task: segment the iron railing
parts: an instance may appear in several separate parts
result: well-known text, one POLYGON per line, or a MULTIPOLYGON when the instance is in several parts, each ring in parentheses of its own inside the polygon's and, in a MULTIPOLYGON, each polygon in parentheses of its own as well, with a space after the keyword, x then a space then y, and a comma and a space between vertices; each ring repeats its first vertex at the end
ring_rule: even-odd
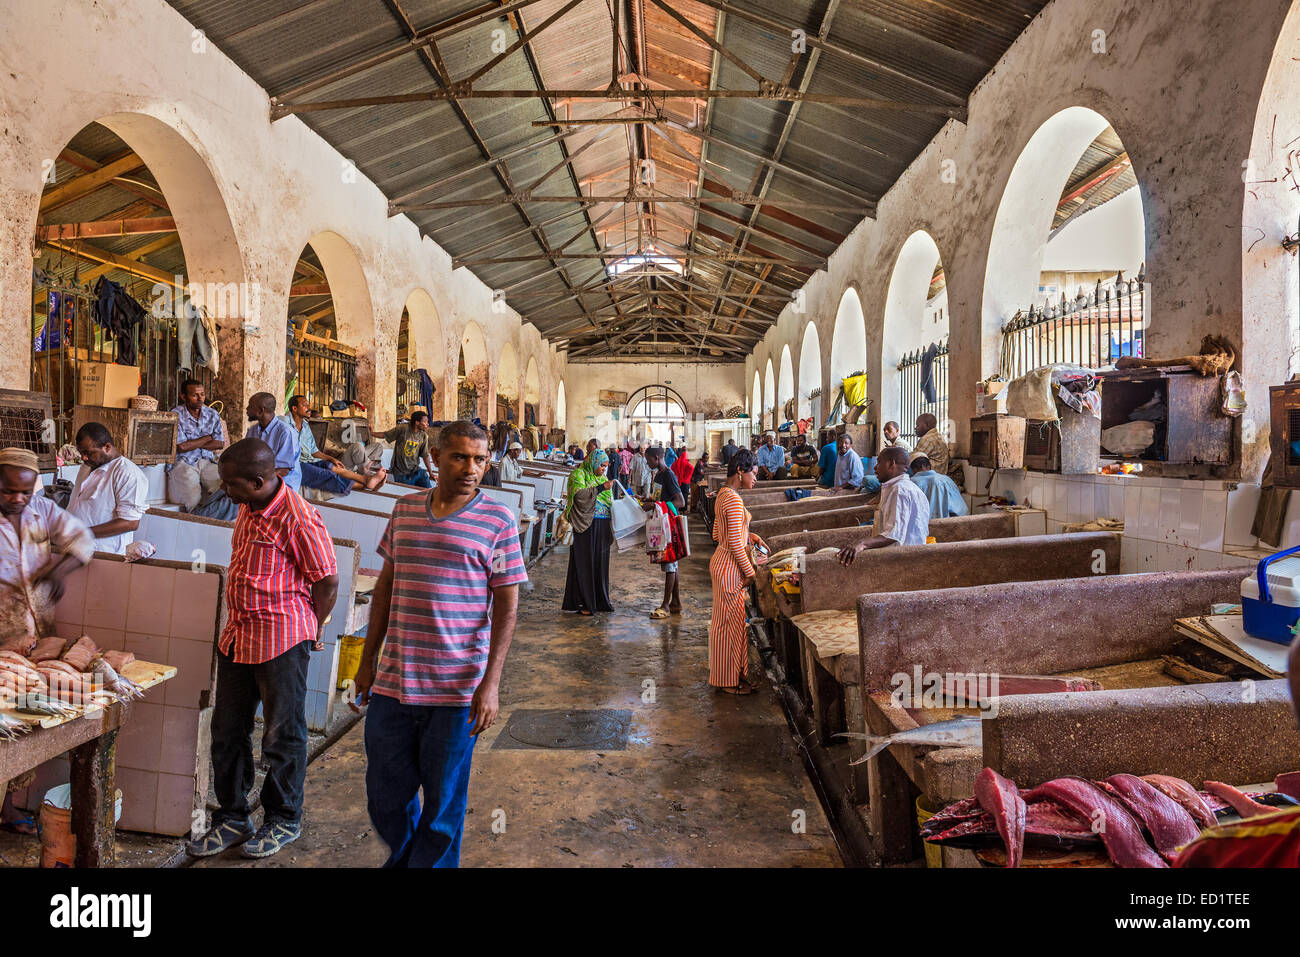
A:
POLYGON ((396 380, 396 398, 397 412, 399 416, 404 416, 411 406, 421 404, 421 380, 417 370, 409 369, 403 365, 399 365, 396 380))
POLYGON ((304 394, 313 410, 328 409, 335 401, 355 401, 357 397, 357 360, 355 356, 334 348, 294 338, 291 331, 287 343, 286 370, 286 395, 304 394))
MULTIPOLYGON (((31 390, 49 394, 56 433, 56 448, 72 441, 73 408, 78 402, 80 379, 85 363, 117 363, 123 343, 94 321, 92 306, 95 296, 85 285, 62 285, 42 281, 38 275, 35 282, 38 304, 33 313, 31 348, 31 390)), ((131 333, 141 380, 139 394, 156 397, 160 410, 169 410, 180 404, 180 383, 190 377, 202 383, 210 401, 214 397, 213 376, 209 368, 200 365, 183 371, 179 365, 178 323, 174 317, 156 317, 147 311, 143 322, 131 333)), ((191 352, 192 364, 198 356, 191 352)))
POLYGON ((949 356, 948 341, 946 337, 938 342, 907 354, 898 364, 899 378, 899 418, 900 436, 908 440, 909 444, 916 442, 915 423, 920 415, 927 412, 935 415, 941 431, 948 416, 949 400, 949 356), (933 381, 935 400, 930 402, 925 399, 923 372, 925 355, 932 348, 938 349, 929 369, 933 381))
POLYGON ((457 419, 473 419, 478 417, 478 389, 461 383, 458 387, 457 394, 457 419))
POLYGON ((1121 356, 1142 356, 1145 330, 1149 324, 1149 290, 1143 266, 1135 280, 1125 280, 1121 272, 1112 282, 1104 284, 1099 280, 1091 292, 1080 291, 1072 300, 1066 298, 1021 312, 1004 325, 1001 339, 1000 372, 1009 381, 1041 366, 1055 364, 1072 364, 1094 369, 1110 366, 1121 356))

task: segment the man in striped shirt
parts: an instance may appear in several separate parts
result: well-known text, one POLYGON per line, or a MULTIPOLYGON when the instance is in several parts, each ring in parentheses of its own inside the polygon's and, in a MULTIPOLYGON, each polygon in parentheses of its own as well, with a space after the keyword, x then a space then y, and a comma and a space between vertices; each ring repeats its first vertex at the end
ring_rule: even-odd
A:
POLYGON ((359 700, 370 704, 365 724, 367 807, 376 831, 390 850, 387 867, 458 867, 475 736, 490 727, 498 715, 498 686, 515 623, 519 583, 527 581, 513 512, 477 488, 490 462, 487 432, 470 421, 458 420, 442 428, 432 455, 439 472, 437 487, 400 498, 378 548, 385 564, 373 593, 365 647, 355 682, 359 700))
POLYGON ((211 830, 188 846, 189 854, 205 858, 240 843, 244 857, 268 857, 300 836, 307 754, 306 689, 309 658, 338 593, 337 565, 331 539, 319 514, 278 474, 275 452, 259 439, 245 438, 228 448, 219 464, 224 491, 240 508, 234 529, 226 589, 228 620, 218 642, 217 688, 211 727, 212 770, 218 805, 211 830), (254 834, 247 795, 256 774, 251 740, 258 703, 263 709, 262 759, 269 767, 260 793, 265 822, 254 834))

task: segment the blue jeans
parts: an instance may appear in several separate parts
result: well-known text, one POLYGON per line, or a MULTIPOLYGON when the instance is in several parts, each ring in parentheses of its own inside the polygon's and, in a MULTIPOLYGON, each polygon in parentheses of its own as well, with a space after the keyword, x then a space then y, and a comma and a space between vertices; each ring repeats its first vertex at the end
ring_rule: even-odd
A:
POLYGON ((301 483, 302 487, 322 490, 338 494, 346 494, 352 490, 352 482, 336 473, 327 467, 304 461, 300 463, 301 471, 301 483))
POLYGON ((391 851, 384 866, 401 868, 458 867, 475 737, 470 735, 470 706, 440 706, 406 705, 386 694, 373 694, 366 714, 364 736, 367 759, 366 781, 368 813, 377 833, 391 851))
POLYGON ((390 476, 394 482, 424 488, 432 488, 433 485, 427 473, 422 469, 418 469, 409 473, 404 473, 390 472, 390 476))

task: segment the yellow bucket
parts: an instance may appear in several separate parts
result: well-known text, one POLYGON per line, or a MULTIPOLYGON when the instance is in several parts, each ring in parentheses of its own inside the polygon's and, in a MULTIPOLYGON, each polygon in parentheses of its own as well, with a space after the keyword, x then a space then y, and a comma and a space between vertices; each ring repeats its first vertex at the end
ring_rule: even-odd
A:
POLYGON ((360 666, 365 640, 363 636, 349 635, 343 635, 340 640, 339 662, 336 688, 342 689, 355 678, 360 666))
MULTIPOLYGON (((935 814, 938 809, 922 795, 916 799, 915 806, 918 826, 922 825, 935 814)), ((942 858, 942 847, 928 842, 923 842, 927 868, 939 868, 943 867, 942 858)))

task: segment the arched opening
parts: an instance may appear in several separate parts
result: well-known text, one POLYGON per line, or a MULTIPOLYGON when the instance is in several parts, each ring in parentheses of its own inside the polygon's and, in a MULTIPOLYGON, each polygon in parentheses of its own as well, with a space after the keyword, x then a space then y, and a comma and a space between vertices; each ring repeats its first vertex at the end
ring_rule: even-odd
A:
POLYGON ((567 426, 567 405, 565 385, 562 379, 557 386, 556 406, 554 428, 561 430, 566 430, 567 426))
POLYGON ((519 405, 519 371, 517 358, 513 345, 507 342, 504 346, 498 363, 495 408, 495 420, 499 422, 507 422, 514 425, 520 424, 519 405))
POLYGON ((799 385, 799 419, 811 418, 813 430, 820 424, 822 404, 822 366, 819 338, 815 324, 809 321, 806 326, 801 346, 798 381, 799 385))
MULTIPOLYGON (((179 383, 190 376, 204 383, 209 398, 217 398, 221 351, 217 327, 236 328, 256 318, 233 229, 221 192, 205 161, 188 139, 158 119, 138 114, 113 114, 88 124, 52 155, 41 197, 30 209, 34 246, 29 388, 49 395, 54 429, 50 446, 40 440, 38 426, 29 442, 16 435, 7 444, 26 444, 52 466, 53 450, 72 440, 73 407, 78 403, 82 376, 96 364, 118 367, 111 372, 115 390, 154 396, 163 410, 179 404, 179 383), (94 321, 95 304, 102 292, 134 319, 130 327, 112 333, 94 321)), ((232 407, 224 409, 227 425, 238 430, 243 421, 242 382, 232 407)))
POLYGON ((284 399, 299 393, 307 397, 313 410, 344 409, 348 403, 360 401, 369 409, 375 405, 373 349, 366 349, 374 340, 373 315, 367 283, 357 257, 349 242, 337 233, 326 231, 312 237, 294 265, 289 286, 289 306, 284 399))
POLYGON ((910 234, 901 248, 892 271, 885 304, 882 334, 881 426, 886 421, 895 420, 909 443, 915 440, 914 428, 916 419, 921 413, 933 413, 941 424, 948 419, 948 364, 947 341, 949 326, 945 272, 939 250, 932 237, 922 229, 910 234))
POLYGON ((628 424, 629 440, 635 443, 676 447, 686 439, 686 405, 680 394, 666 385, 657 384, 643 387, 632 394, 624 408, 628 424))
POLYGON ((541 398, 541 393, 539 372, 535 357, 530 356, 526 368, 524 386, 524 424, 530 426, 538 424, 541 414, 540 408, 541 398))
POLYGON ((481 329, 471 320, 466 325, 461 335, 457 379, 457 418, 483 420, 487 417, 489 396, 488 389, 490 372, 485 341, 481 329))
POLYGON ((762 429, 762 397, 761 376, 759 371, 755 370, 753 382, 752 396, 748 408, 748 413, 758 429, 762 429))
POLYGON ((782 352, 777 392, 776 421, 778 425, 794 419, 797 415, 797 410, 793 401, 795 393, 794 372, 790 349, 787 343, 782 352))
POLYGON ((865 320, 860 301, 855 290, 848 288, 843 295, 837 311, 833 332, 830 361, 831 369, 830 387, 832 398, 839 395, 843 378, 866 372, 866 361, 867 357, 865 320))
POLYGON ((763 409, 762 425, 764 429, 775 428, 776 407, 777 403, 774 370, 773 364, 770 357, 767 362, 764 378, 763 391, 767 404, 763 409))
POLYGON ((396 398, 398 416, 404 416, 417 407, 427 412, 434 421, 444 418, 442 388, 445 363, 440 322, 431 296, 423 289, 416 289, 409 295, 402 314, 397 343, 396 398))
POLYGON ((1098 112, 1085 107, 1069 107, 1046 120, 1025 145, 1012 170, 995 218, 982 297, 982 368, 985 375, 998 371, 1010 378, 1047 363, 1073 363, 1095 368, 1110 365, 1121 355, 1142 355, 1150 305, 1142 272, 1145 255, 1145 215, 1135 172, 1118 134, 1098 112))

